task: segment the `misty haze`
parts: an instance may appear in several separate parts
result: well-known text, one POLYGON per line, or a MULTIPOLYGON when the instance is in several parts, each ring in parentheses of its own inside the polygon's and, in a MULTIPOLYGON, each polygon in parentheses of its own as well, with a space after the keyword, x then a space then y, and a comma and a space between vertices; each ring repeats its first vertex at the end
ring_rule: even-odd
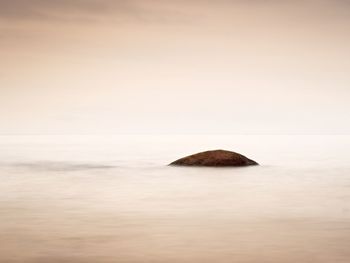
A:
POLYGON ((216 0, 0 0, 0 262, 13 263, 67 262, 174 263, 220 262, 259 263, 350 263, 350 167, 349 163, 350 149, 350 87, 350 2, 345 0, 309 0, 303 1, 281 0, 216 0), (215 155, 204 155, 207 160, 186 163, 192 167, 167 165, 186 156, 218 149, 215 155), (240 164, 234 157, 251 158, 238 160, 255 165, 244 167, 216 167, 220 164, 240 164), (198 167, 192 164, 212 164, 213 167, 198 167))

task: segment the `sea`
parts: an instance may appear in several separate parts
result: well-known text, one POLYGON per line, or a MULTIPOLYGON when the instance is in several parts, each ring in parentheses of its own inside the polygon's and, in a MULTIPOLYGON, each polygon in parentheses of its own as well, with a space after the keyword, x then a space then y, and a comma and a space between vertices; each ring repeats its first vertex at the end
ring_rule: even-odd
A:
POLYGON ((0 136, 0 263, 9 263, 213 263, 350 263, 350 136, 345 135, 17 135, 0 136), (193 153, 216 149, 236 151, 256 161, 261 165, 239 168, 178 167, 168 166, 170 162, 193 153))

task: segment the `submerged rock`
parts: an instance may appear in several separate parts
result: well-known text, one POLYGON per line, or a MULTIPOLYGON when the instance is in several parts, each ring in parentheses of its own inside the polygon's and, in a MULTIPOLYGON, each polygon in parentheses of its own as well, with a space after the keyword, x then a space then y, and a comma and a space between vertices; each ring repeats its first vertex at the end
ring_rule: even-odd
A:
POLYGON ((170 165, 187 166, 199 166, 220 167, 234 166, 236 167, 254 165, 258 165, 258 163, 240 154, 231 151, 219 150, 208 151, 202 152, 185 157, 177 160, 171 163, 170 165))

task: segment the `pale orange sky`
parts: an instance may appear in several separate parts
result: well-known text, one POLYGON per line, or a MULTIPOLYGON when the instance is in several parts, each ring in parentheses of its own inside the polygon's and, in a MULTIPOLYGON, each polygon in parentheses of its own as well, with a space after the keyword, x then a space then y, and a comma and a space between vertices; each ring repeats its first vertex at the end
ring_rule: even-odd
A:
POLYGON ((350 80, 350 1, 344 0, 231 0, 137 0, 0 0, 0 134, 145 133, 317 133, 343 134, 350 132, 349 116, 350 80))

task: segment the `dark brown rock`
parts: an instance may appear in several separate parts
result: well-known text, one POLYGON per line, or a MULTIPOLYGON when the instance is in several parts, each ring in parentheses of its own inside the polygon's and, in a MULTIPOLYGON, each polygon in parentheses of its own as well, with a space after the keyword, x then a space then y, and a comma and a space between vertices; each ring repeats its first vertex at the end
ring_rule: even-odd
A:
POLYGON ((202 152, 182 158, 175 161, 169 165, 188 166, 198 166, 219 167, 223 167, 234 166, 236 167, 254 165, 258 165, 258 163, 240 154, 234 152, 222 150, 214 150, 202 152))

